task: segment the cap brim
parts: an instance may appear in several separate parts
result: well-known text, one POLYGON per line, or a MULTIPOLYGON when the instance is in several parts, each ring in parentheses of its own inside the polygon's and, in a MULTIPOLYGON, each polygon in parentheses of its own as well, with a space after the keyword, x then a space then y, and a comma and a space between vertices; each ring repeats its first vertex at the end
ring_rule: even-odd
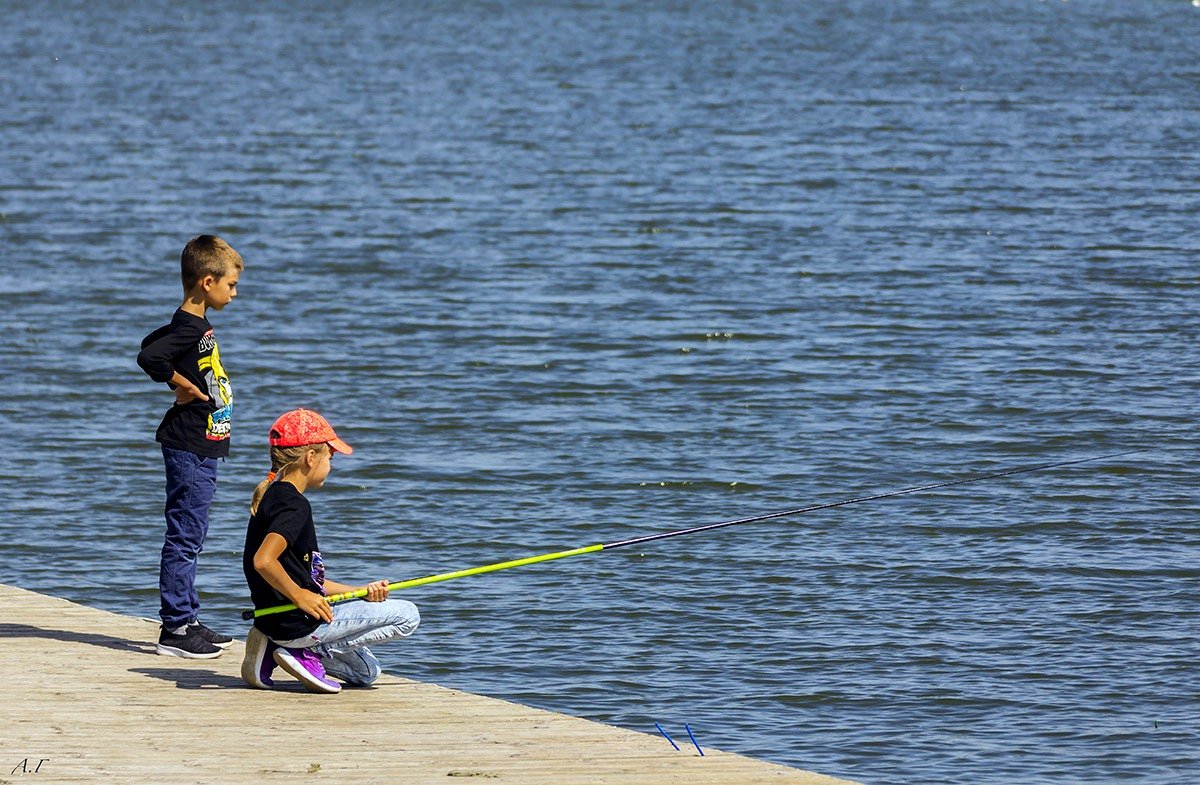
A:
POLYGON ((348 455, 353 453, 353 448, 344 441, 336 437, 328 442, 327 442, 332 449, 339 453, 348 455))

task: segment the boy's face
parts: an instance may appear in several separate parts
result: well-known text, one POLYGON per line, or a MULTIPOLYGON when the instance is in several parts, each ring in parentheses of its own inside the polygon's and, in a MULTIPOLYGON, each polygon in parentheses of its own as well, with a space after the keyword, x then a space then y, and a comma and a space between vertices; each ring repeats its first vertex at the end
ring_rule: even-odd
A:
POLYGON ((237 294, 236 288, 239 281, 240 272, 234 268, 233 270, 227 270, 225 274, 218 278, 206 277, 202 283, 204 289, 206 306, 216 310, 220 310, 230 303, 237 294))

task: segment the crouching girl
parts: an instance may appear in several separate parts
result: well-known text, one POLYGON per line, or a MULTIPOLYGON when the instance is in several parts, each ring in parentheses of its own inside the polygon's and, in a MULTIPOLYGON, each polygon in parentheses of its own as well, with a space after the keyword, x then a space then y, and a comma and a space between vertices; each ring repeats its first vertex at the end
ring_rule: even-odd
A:
POLYGON ((333 452, 351 454, 352 448, 337 436, 328 422, 314 411, 298 409, 283 414, 272 426, 269 435, 272 470, 254 492, 243 558, 243 569, 256 610, 293 603, 297 610, 258 616, 248 635, 241 676, 249 685, 266 690, 274 686, 271 675, 276 665, 300 681, 312 693, 338 693, 342 682, 356 686, 370 686, 381 674, 379 662, 366 646, 413 634, 419 623, 419 612, 413 603, 388 598, 388 580, 377 580, 362 586, 346 585, 327 579, 306 491, 321 487, 330 471, 333 452), (348 602, 331 607, 326 596, 363 589, 367 591, 366 602, 348 602))

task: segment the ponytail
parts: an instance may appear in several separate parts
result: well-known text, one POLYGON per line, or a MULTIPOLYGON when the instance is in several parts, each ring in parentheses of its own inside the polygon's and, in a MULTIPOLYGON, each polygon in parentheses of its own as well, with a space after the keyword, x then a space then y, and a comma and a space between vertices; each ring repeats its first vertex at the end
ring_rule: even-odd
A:
POLYGON ((266 491, 274 480, 274 472, 269 472, 267 478, 260 482, 253 491, 250 507, 250 511, 252 516, 256 515, 258 510, 259 505, 266 491))
POLYGON ((252 495, 250 510, 252 516, 256 514, 260 503, 267 490, 274 481, 294 466, 301 463, 309 450, 331 451, 330 447, 326 442, 317 444, 286 447, 271 446, 270 453, 272 467, 265 479, 257 485, 252 495))

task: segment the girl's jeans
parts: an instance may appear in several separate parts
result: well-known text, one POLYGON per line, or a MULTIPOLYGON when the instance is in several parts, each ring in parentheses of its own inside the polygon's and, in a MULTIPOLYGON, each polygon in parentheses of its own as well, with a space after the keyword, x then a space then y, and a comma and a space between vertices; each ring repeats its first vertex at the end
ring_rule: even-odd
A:
POLYGON ((334 620, 330 623, 323 623, 310 634, 295 639, 273 641, 278 645, 287 648, 310 648, 319 654, 327 673, 352 683, 365 686, 375 681, 381 672, 378 661, 366 646, 411 635, 419 625, 420 619, 418 609, 413 603, 402 600, 389 599, 382 602, 353 601, 333 606, 334 620))

